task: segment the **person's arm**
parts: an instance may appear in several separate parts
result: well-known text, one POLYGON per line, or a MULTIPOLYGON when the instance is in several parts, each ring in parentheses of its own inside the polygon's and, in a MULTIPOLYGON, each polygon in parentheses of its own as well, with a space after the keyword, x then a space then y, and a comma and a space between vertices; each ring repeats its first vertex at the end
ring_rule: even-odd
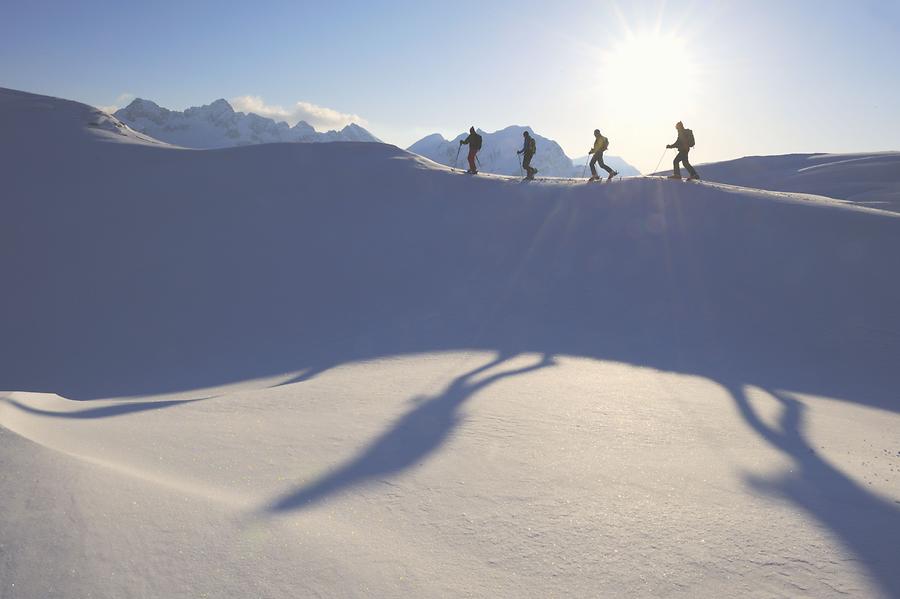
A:
POLYGON ((469 142, 471 137, 471 133, 466 139, 462 140, 460 140, 460 144, 463 145, 467 145, 469 142))

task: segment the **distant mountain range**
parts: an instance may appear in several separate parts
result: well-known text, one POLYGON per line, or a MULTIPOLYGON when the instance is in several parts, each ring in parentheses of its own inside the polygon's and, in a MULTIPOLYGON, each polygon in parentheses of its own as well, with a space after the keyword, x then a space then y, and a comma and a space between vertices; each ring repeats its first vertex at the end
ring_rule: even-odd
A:
MULTIPOLYGON (((520 157, 515 153, 523 147, 523 132, 528 131, 536 141, 537 152, 531 164, 539 170, 539 176, 568 177, 581 177, 583 172, 584 158, 577 163, 568 157, 557 142, 537 134, 529 126, 510 126, 490 134, 479 129, 478 133, 483 136, 483 147, 478 156, 480 163, 479 171, 515 176, 523 174, 519 163, 520 157)), ((459 142, 468 135, 463 133, 452 140, 447 140, 439 134, 435 133, 420 140, 409 147, 408 151, 415 153, 447 166, 467 167, 465 156, 467 152, 465 146, 457 157, 459 142)), ((606 155, 605 162, 622 175, 640 175, 639 171, 619 157, 606 155)))
POLYGON ((220 99, 210 104, 181 111, 175 111, 164 108, 149 100, 135 99, 126 107, 115 112, 114 116, 136 131, 143 133, 161 141, 188 148, 207 149, 276 142, 329 142, 334 141, 377 142, 381 141, 359 125, 350 124, 339 131, 318 132, 308 123, 301 121, 293 126, 251 113, 236 112, 226 100, 220 99))

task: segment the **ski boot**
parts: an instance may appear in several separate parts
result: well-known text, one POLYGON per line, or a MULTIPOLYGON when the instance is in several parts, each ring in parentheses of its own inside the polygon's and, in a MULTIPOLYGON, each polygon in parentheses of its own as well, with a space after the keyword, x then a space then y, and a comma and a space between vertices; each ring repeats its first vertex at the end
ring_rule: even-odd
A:
POLYGON ((609 174, 607 178, 607 182, 610 182, 613 178, 615 176, 619 174, 617 171, 613 171, 613 172, 609 174))
POLYGON ((687 178, 688 181, 695 180, 700 180, 700 179, 699 175, 695 174, 691 175, 687 178))
POLYGON ((681 176, 679 175, 673 175, 675 174, 668 176, 667 179, 672 179, 681 180, 681 176))

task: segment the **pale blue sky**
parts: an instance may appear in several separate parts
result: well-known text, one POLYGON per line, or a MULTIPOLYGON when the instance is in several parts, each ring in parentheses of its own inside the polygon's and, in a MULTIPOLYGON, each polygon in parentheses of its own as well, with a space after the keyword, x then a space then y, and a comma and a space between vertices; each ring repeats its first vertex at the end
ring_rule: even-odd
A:
POLYGON ((151 99, 166 107, 181 109, 223 97, 260 96, 266 105, 292 109, 300 101, 361 117, 368 128, 384 140, 405 147, 431 131, 451 136, 473 124, 489 131, 512 124, 531 125, 538 133, 557 140, 572 158, 586 153, 596 126, 611 138, 611 150, 645 171, 654 167, 679 118, 694 129, 698 143, 693 160, 703 162, 754 154, 820 151, 836 152, 900 149, 900 2, 896 0, 828 0, 538 1, 254 2, 130 2, 13 0, 4 4, 0 21, 0 86, 70 98, 101 106, 127 103, 128 94, 151 99))

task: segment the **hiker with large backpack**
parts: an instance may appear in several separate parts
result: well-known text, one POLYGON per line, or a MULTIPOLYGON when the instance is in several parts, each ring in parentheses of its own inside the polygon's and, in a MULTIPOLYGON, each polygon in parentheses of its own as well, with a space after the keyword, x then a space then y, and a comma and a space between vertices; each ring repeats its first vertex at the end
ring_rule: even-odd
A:
POLYGON ((468 137, 464 140, 460 140, 460 145, 469 145, 468 159, 469 167, 468 174, 477 174, 476 163, 476 156, 482 145, 482 137, 478 134, 473 126, 470 128, 468 137))
POLYGON ((618 172, 605 165, 603 158, 603 154, 609 146, 609 140, 601 134, 600 129, 595 129, 594 133, 595 139, 594 143, 590 151, 591 157, 589 164, 592 175, 588 181, 596 181, 600 179, 594 164, 597 164, 608 173, 607 181, 611 180, 618 172))
POLYGON ((529 134, 528 130, 523 132, 524 140, 524 144, 522 149, 517 152, 517 154, 523 155, 522 166, 526 172, 526 179, 533 180, 534 176, 538 171, 538 169, 531 166, 531 161, 536 151, 536 143, 533 137, 529 134))
POLYGON ((687 180, 699 180, 700 178, 696 171, 689 162, 688 155, 691 148, 695 146, 695 141, 693 133, 691 129, 686 129, 680 120, 675 126, 678 133, 678 137, 674 143, 666 146, 670 149, 674 148, 678 149, 678 153, 675 158, 673 164, 673 175, 667 177, 673 179, 681 179, 679 163, 683 164, 690 174, 687 180))

